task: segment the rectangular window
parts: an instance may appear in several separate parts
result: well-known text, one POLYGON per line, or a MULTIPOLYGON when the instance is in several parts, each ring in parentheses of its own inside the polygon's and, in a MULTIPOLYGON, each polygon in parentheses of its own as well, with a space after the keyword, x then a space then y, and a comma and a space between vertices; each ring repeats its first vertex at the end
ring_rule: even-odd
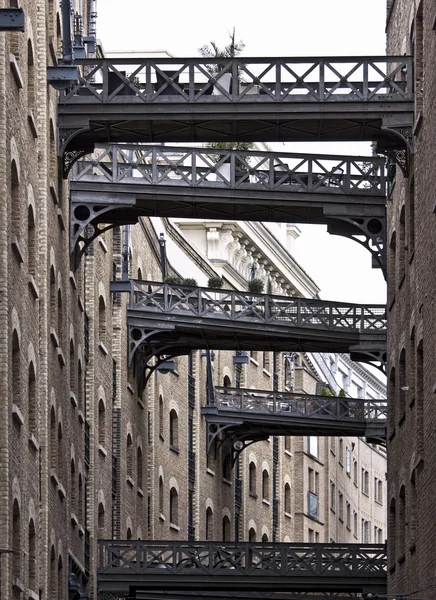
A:
POLYGON ((347 447, 346 450, 346 473, 350 475, 351 473, 351 449, 347 447))
POLYGON ((365 495, 369 495, 369 472, 362 468, 361 473, 361 485, 362 491, 365 495))
POLYGON ((312 517, 318 519, 318 498, 316 494, 310 491, 308 493, 308 514, 312 517))
POLYGON ((346 526, 350 531, 351 527, 351 506, 349 502, 347 502, 346 505, 346 526))
POLYGON ((371 541, 371 524, 368 520, 362 519, 362 539, 363 543, 370 543, 371 541))
POLYGON ((339 462, 341 466, 343 466, 344 454, 344 446, 342 437, 339 441, 339 462))
POLYGON ((353 467, 353 482, 357 487, 358 485, 358 465, 356 460, 354 460, 353 467))
POLYGON ((339 494, 339 518, 343 523, 344 517, 344 506, 343 495, 340 491, 339 494))
POLYGON ((358 523, 358 516, 356 511, 353 511, 353 531, 354 537, 358 538, 358 531, 357 533, 358 523))
POLYGON ((335 485, 331 480, 330 485, 330 509, 333 511, 335 511, 336 490, 336 489, 335 485))
POLYGON ((318 446, 318 437, 314 436, 309 436, 308 439, 308 444, 309 454, 310 454, 315 457, 318 458, 319 447, 318 446))
POLYGON ((382 504, 383 500, 383 490, 382 481, 375 477, 374 480, 374 498, 376 502, 382 504))

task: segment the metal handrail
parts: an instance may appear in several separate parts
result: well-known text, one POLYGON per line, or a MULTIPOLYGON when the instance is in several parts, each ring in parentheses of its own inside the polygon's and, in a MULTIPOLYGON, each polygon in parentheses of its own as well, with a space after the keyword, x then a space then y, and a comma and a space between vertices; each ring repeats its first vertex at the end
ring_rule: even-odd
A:
POLYGON ((266 413, 291 418, 298 417, 311 417, 341 421, 346 420, 360 422, 386 424, 387 414, 387 400, 379 400, 359 399, 303 394, 299 394, 292 392, 277 392, 269 390, 262 390, 243 388, 231 388, 219 386, 215 386, 215 408, 237 412, 266 413))
POLYGON ((79 83, 60 93, 60 103, 172 103, 176 102, 191 103, 295 102, 305 101, 314 102, 382 102, 413 101, 413 77, 412 58, 407 56, 360 57, 252 58, 248 57, 227 59, 185 58, 155 58, 81 59, 75 61, 81 72, 79 83))
POLYGON ((148 281, 131 281, 130 310, 145 312, 154 312, 170 315, 210 318, 229 321, 247 321, 275 325, 288 325, 304 328, 314 328, 330 331, 384 333, 386 329, 386 305, 371 305, 355 304, 294 297, 279 296, 229 290, 203 288, 148 281))

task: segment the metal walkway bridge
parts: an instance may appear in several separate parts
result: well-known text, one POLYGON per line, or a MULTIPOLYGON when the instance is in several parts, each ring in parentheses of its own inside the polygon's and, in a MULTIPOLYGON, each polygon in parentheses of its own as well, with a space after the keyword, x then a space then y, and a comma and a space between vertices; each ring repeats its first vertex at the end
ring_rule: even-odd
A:
POLYGON ((149 598, 150 592, 216 592, 223 595, 226 591, 259 593, 263 591, 276 593, 281 592, 337 592, 386 593, 386 546, 373 544, 320 544, 209 542, 110 541, 102 540, 99 544, 99 555, 97 573, 99 597, 104 599, 104 593, 134 593, 136 598, 149 598))
POLYGON ((196 58, 82 59, 74 61, 80 72, 79 82, 60 94, 58 113, 60 148, 67 166, 83 151, 90 152, 96 143, 127 142, 294 141, 377 140, 386 147, 405 148, 411 144, 413 117, 413 60, 406 56, 371 56, 367 57, 247 58, 219 59, 219 64, 213 64, 211 59, 196 58))
POLYGON ((213 394, 207 405, 201 408, 201 412, 205 417, 208 427, 208 452, 218 436, 222 441, 224 447, 234 446, 235 442, 257 441, 271 436, 290 435, 341 436, 345 435, 365 437, 377 443, 381 443, 386 440, 387 401, 345 398, 251 389, 221 387, 217 386, 212 388, 213 394))
POLYGON ((130 300, 127 310, 127 320, 129 332, 129 360, 131 361, 137 350, 147 359, 157 356, 188 354, 193 349, 288 351, 322 352, 326 351, 349 352, 354 360, 373 361, 382 361, 386 350, 386 307, 382 305, 362 305, 303 298, 278 296, 228 290, 203 288, 144 281, 116 281, 111 283, 111 292, 130 292, 130 300))
POLYGON ((247 152, 210 149, 135 145, 131 144, 99 146, 94 154, 75 163, 70 184, 71 209, 70 238, 71 252, 75 249, 79 241, 84 243, 82 251, 108 224, 119 225, 135 222, 139 216, 181 217, 205 219, 234 219, 238 220, 327 224, 330 232, 355 239, 372 253, 374 264, 385 269, 385 229, 386 177, 383 157, 355 157, 266 152, 247 152), (89 224, 94 228, 93 234, 89 236, 89 224))

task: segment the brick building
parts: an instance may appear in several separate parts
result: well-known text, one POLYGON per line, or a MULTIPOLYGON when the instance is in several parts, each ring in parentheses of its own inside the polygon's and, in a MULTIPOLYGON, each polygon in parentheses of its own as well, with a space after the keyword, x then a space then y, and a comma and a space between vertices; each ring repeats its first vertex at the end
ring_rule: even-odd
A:
POLYGON ((431 457, 434 451, 434 417, 433 401, 435 390, 435 319, 434 262, 436 238, 434 180, 431 174, 434 160, 434 100, 435 80, 433 67, 436 50, 434 34, 435 4, 427 1, 389 0, 387 4, 387 53, 414 55, 415 113, 408 132, 410 144, 413 148, 407 174, 397 169, 393 190, 388 206, 389 282, 389 325, 388 342, 390 415, 388 437, 389 469, 388 478, 389 526, 389 579, 390 593, 394 595, 400 592, 425 599, 434 597, 434 581, 431 551, 433 545, 435 482, 431 457))
MULTIPOLYGON (((127 360, 126 295, 110 293, 110 281, 127 272, 132 279, 161 281, 161 266, 157 225, 146 218, 133 228, 116 228, 99 236, 83 255, 78 267, 69 250, 69 194, 57 154, 57 92, 47 84, 47 66, 56 65, 61 54, 62 19, 57 2, 46 0, 15 2, 25 11, 25 32, 0 32, 0 183, 2 196, 0 234, 1 325, 4 333, 0 346, 0 548, 0 598, 58 600, 83 597, 96 598, 97 539, 200 539, 268 541, 382 541, 385 536, 384 452, 359 438, 276 437, 245 449, 233 470, 219 452, 207 452, 206 424, 200 409, 206 402, 206 358, 200 350, 179 358, 174 373, 153 372, 144 390, 139 381, 142 377, 127 360)), ((226 229, 244 234, 254 249, 260 272, 275 281, 277 293, 314 297, 318 288, 269 233, 240 223, 226 229)), ((231 352, 217 352, 214 361, 215 383, 258 389, 290 388, 287 361, 280 353, 252 352, 247 365, 237 369, 231 352)), ((179 254, 187 256, 184 276, 197 271, 200 284, 213 274, 224 274, 228 288, 245 288, 248 268, 227 270, 190 244, 186 223, 167 225, 179 254)), ((312 355, 299 355, 294 370, 294 390, 314 394, 325 380, 312 355)), ((347 368, 367 384, 369 397, 383 396, 383 388, 370 373, 349 364, 347 368)), ((83 3, 83 19, 74 19, 89 32, 93 22, 92 3, 75 2, 74 11, 83 3)), ((179 265, 170 260, 173 272, 179 265)))

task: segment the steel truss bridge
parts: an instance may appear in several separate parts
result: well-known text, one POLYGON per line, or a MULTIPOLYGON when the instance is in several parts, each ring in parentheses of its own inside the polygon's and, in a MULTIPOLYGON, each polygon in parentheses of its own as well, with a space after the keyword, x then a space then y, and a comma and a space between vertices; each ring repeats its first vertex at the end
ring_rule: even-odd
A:
POLYGON ((219 59, 219 64, 212 64, 212 59, 196 58, 82 59, 74 61, 80 72, 79 81, 60 94, 58 111, 60 150, 67 169, 82 152, 90 152, 96 143, 118 142, 309 141, 373 140, 402 154, 399 160, 405 162, 405 153, 412 148, 413 104, 413 60, 407 56, 365 56, 367 57, 247 58, 219 59))
POLYGON ((215 440, 219 440, 225 451, 236 451, 238 455, 248 444, 272 436, 291 435, 341 436, 345 435, 365 437, 370 441, 381 443, 386 441, 387 400, 373 400, 332 397, 284 392, 215 386, 207 405, 200 409, 205 418, 208 430, 207 451, 209 452, 215 440))
POLYGON ((269 592, 265 591, 257 592, 213 591, 215 592, 191 591, 187 592, 183 591, 172 592, 155 590, 151 591, 144 591, 140 589, 136 589, 131 592, 103 592, 98 595, 98 600, 193 600, 200 598, 207 600, 227 600, 231 598, 238 600, 362 600, 361 594, 350 592, 269 592))
POLYGON ((71 211, 70 234, 70 248, 73 252, 81 241, 82 253, 97 235, 111 226, 135 222, 139 216, 182 217, 205 219, 234 219, 238 220, 327 224, 329 232, 351 238, 363 245, 371 252, 374 265, 385 269, 386 205, 386 177, 383 157, 360 157, 261 152, 248 152, 210 149, 136 145, 132 144, 98 146, 94 155, 86 157, 75 164, 70 182, 71 211))
POLYGON ((171 592, 175 593, 214 592, 224 596, 226 592, 256 593, 303 593, 320 591, 336 593, 383 593, 386 589, 386 546, 373 544, 323 544, 216 542, 123 541, 101 540, 99 544, 99 556, 97 574, 99 597, 103 599, 105 593, 131 594, 136 598, 154 598, 153 593, 171 592))
POLYGON ((186 354, 195 349, 287 351, 326 352, 350 352, 353 360, 385 362, 386 342, 386 307, 382 305, 361 305, 295 297, 289 297, 238 291, 195 287, 156 282, 132 281, 112 281, 111 292, 130 292, 130 300, 127 310, 127 321, 129 334, 129 361, 138 354, 146 365, 153 356, 158 358, 157 365, 164 361, 166 356, 186 354))

